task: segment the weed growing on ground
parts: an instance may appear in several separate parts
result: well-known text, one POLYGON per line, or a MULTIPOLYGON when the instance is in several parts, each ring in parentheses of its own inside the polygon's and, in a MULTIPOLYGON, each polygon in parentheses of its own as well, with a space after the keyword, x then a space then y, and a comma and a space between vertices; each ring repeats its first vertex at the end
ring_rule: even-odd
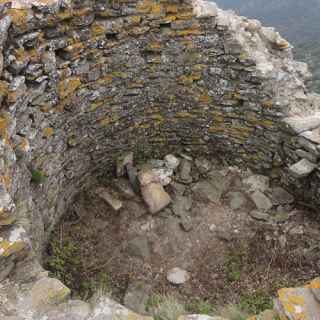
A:
POLYGON ((254 293, 249 295, 244 295, 240 298, 239 307, 240 309, 245 311, 251 314, 258 314, 263 311, 268 309, 272 309, 273 308, 273 304, 272 299, 269 295, 261 291, 258 291, 254 293))
POLYGON ((35 184, 35 185, 39 185, 45 182, 46 178, 46 177, 42 171, 36 169, 32 169, 31 172, 31 182, 35 184))
POLYGON ((212 315, 215 311, 215 307, 210 303, 209 302, 199 298, 197 298, 186 304, 186 310, 191 313, 198 314, 212 315))
POLYGON ((175 298, 171 296, 157 295, 152 295, 148 300, 147 304, 146 305, 146 309, 150 312, 151 312, 155 320, 174 320, 178 319, 179 316, 186 313, 184 306, 178 302, 175 298))

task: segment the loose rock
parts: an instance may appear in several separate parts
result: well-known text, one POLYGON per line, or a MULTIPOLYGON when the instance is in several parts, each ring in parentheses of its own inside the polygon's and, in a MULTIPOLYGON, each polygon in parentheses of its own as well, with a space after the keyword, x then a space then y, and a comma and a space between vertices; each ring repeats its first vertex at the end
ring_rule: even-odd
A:
POLYGON ((167 276, 167 280, 171 283, 176 285, 180 285, 185 283, 186 282, 190 279, 190 273, 180 268, 176 267, 168 271, 167 276))
POLYGON ((180 160, 176 157, 174 155, 168 154, 170 155, 165 156, 164 160, 166 164, 167 168, 174 170, 176 170, 178 167, 180 163, 180 160))
POLYGON ((292 195, 282 188, 280 187, 274 187, 272 191, 272 201, 274 205, 281 205, 290 204, 294 202, 294 199, 292 195))
POLYGON ((149 184, 141 187, 141 193, 144 200, 147 205, 150 212, 150 213, 154 214, 160 211, 170 204, 171 200, 171 199, 168 193, 164 190, 163 186, 159 183, 149 183, 149 184))
POLYGON ((119 211, 122 207, 123 206, 122 202, 109 192, 108 189, 100 187, 96 190, 96 194, 107 203, 116 211, 119 211))
POLYGON ((191 170, 192 166, 191 162, 183 158, 180 164, 180 170, 179 174, 180 176, 181 182, 188 184, 192 182, 191 170))
POLYGON ((252 200, 255 204, 258 210, 267 211, 271 209, 273 205, 269 198, 263 193, 261 191, 257 190, 252 194, 250 196, 252 200))
POLYGON ((301 178, 306 177, 314 171, 317 167, 317 165, 313 163, 306 159, 303 159, 298 162, 290 167, 289 170, 292 175, 297 178, 301 178))
POLYGON ((195 195, 197 198, 205 201, 209 201, 214 203, 218 203, 222 195, 222 190, 217 188, 214 186, 209 182, 204 180, 197 183, 193 185, 192 190, 195 195))

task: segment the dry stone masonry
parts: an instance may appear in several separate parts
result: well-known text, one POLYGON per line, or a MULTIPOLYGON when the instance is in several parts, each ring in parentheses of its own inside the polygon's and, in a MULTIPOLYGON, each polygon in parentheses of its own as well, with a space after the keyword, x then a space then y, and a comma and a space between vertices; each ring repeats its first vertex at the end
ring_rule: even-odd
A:
MULTIPOLYGON (((168 154, 184 147, 193 154, 218 155, 230 164, 246 166, 269 175, 291 190, 298 200, 314 206, 319 205, 320 96, 309 92, 305 83, 311 78, 306 65, 293 60, 289 43, 271 28, 264 27, 258 22, 220 10, 215 4, 197 0, 0 0, 0 282, 33 257, 40 259, 42 250, 53 227, 80 189, 90 185, 93 177, 113 173, 116 159, 125 151, 132 151, 145 157, 168 154)), ((109 314, 111 306, 99 311, 109 314)))

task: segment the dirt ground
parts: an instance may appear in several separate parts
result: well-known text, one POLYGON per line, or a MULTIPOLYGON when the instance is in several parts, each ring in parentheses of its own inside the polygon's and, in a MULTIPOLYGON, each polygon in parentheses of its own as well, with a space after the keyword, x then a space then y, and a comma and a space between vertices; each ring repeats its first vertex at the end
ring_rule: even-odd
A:
MULTIPOLYGON (((102 286, 104 290, 111 292, 113 298, 122 303, 129 284, 134 280, 139 280, 152 285, 151 294, 157 293, 174 296, 180 301, 190 306, 196 298, 216 306, 245 301, 244 297, 252 295, 262 299, 261 303, 268 303, 265 297, 274 297, 278 288, 302 284, 320 274, 320 262, 319 235, 320 216, 303 208, 290 207, 288 218, 276 223, 255 220, 247 213, 251 210, 249 201, 242 209, 233 210, 229 207, 228 192, 243 189, 237 176, 230 184, 228 191, 224 193, 220 205, 201 200, 187 187, 184 194, 192 203, 188 218, 190 228, 186 232, 181 223, 181 217, 176 216, 169 207, 156 215, 149 214, 141 197, 137 195, 129 200, 118 194, 125 206, 117 213, 93 192, 93 188, 80 194, 54 231, 47 253, 46 267, 71 288, 74 296, 88 299, 102 286), (167 271, 177 266, 189 271, 191 279, 179 287, 169 283, 166 278, 167 271)), ((169 186, 168 192, 175 197, 169 186)))

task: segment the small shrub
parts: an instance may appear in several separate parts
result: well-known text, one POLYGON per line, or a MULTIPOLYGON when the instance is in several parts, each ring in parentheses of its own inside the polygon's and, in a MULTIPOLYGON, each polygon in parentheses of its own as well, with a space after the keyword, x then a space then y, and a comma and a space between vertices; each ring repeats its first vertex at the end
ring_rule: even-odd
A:
POLYGON ((149 312, 151 312, 155 320, 177 320, 179 316, 186 313, 185 310, 184 306, 178 302, 175 298, 171 296, 153 295, 148 300, 146 307, 149 312))
POLYGON ((54 277, 58 278, 60 280, 68 286, 72 284, 75 279, 72 270, 70 270, 70 266, 75 265, 79 265, 80 261, 77 252, 77 248, 72 242, 68 241, 61 244, 56 241, 50 242, 50 248, 51 254, 48 258, 47 263, 49 269, 54 277))
POLYGON ((194 300, 187 304, 186 306, 186 310, 191 313, 200 314, 212 315, 215 311, 215 309, 213 305, 206 301, 201 299, 194 299, 194 300))
POLYGON ((42 171, 36 169, 32 169, 31 174, 31 182, 37 185, 39 185, 45 182, 46 178, 46 177, 42 171))
POLYGON ((251 314, 258 314, 263 311, 267 309, 272 309, 273 307, 273 303, 272 298, 268 295, 261 291, 259 291, 255 293, 250 295, 245 295, 240 298, 239 308, 242 310, 246 311, 251 314))

